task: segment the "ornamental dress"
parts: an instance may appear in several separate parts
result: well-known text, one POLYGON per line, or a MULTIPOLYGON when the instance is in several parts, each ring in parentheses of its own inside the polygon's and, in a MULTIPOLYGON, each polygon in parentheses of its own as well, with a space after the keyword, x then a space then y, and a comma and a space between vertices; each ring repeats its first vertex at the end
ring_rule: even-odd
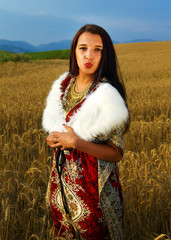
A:
MULTIPOLYGON (((62 181, 64 190, 72 220, 72 225, 79 233, 80 239, 89 240, 102 240, 109 239, 116 240, 123 239, 123 201, 117 163, 113 163, 100 160, 86 153, 73 149, 64 150, 66 160, 63 167, 62 174, 62 181)), ((122 137, 122 126, 128 117, 128 113, 124 108, 125 114, 123 120, 118 123, 116 128, 106 131, 94 130, 90 133, 87 133, 88 129, 83 129, 85 124, 91 116, 88 109, 87 118, 82 117, 84 116, 80 110, 85 107, 89 109, 88 100, 89 97, 87 88, 82 95, 74 93, 74 80, 68 72, 62 76, 54 85, 49 95, 43 117, 43 126, 45 130, 51 132, 55 130, 60 131, 64 131, 61 125, 62 122, 73 127, 75 132, 82 138, 87 140, 92 139, 92 137, 85 135, 94 133, 92 141, 98 143, 104 143, 108 140, 118 146, 124 151, 124 145, 122 137), (74 125, 76 121, 79 125, 78 116, 82 114, 80 121, 82 125, 80 129, 74 125), (53 116, 53 113, 58 110, 58 114, 53 116), (55 124, 58 119, 58 126, 55 124), (50 121, 53 117, 54 122, 50 121), (74 120, 74 115, 76 119, 74 120)), ((56 167, 55 157, 54 157, 50 179, 48 186, 47 195, 46 199, 51 208, 53 220, 56 232, 56 236, 60 239, 75 239, 63 205, 58 173, 56 167)), ((97 91, 100 85, 105 83, 100 83, 93 91, 92 95, 97 91)), ((93 116, 93 112, 91 121, 94 117, 95 124, 99 116, 93 116)), ((93 104, 93 100, 91 99, 90 104, 93 104)), ((103 120, 105 123, 105 115, 103 120)))

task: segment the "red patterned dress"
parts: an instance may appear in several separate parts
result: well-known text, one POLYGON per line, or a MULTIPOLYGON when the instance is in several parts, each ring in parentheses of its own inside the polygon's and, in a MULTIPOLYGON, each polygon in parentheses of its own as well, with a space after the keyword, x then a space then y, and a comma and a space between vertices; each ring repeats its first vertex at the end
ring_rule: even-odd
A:
MULTIPOLYGON (((72 217, 72 222, 75 228, 80 233, 80 239, 89 240, 99 240, 112 239, 114 240, 123 239, 123 202, 117 164, 100 160, 90 155, 73 149, 64 150, 66 160, 63 167, 62 174, 62 181, 69 208, 70 213, 72 217)), ((74 238, 73 231, 68 222, 68 218, 64 209, 62 200, 61 191, 58 174, 56 167, 56 162, 54 157, 53 165, 47 193, 47 200, 50 205, 52 213, 55 228, 58 239, 65 239, 69 240, 74 238)), ((62 81, 61 86, 61 102, 64 109, 66 112, 66 104, 69 98, 70 93, 74 83, 74 79, 69 76, 62 81)), ((95 140, 97 143, 109 140, 122 149, 124 148, 121 130, 118 128, 107 137, 105 136, 97 136, 95 140)), ((85 100, 85 96, 82 96, 82 98, 78 100, 76 104, 70 108, 66 114, 66 123, 68 123, 73 115, 82 105, 85 100)))

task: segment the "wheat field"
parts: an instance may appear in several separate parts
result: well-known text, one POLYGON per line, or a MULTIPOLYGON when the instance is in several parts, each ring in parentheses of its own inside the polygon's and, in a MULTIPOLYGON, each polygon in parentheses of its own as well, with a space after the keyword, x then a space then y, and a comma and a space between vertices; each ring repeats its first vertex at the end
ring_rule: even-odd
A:
MULTIPOLYGON (((124 157, 119 165, 125 205, 125 240, 149 240, 170 239, 170 187, 170 171, 169 167, 171 151, 170 138, 170 128, 171 122, 170 117, 171 67, 171 42, 156 42, 150 43, 119 44, 115 46, 127 92, 131 121, 130 128, 125 136, 126 148, 124 157)), ((41 61, 32 61, 25 63, 18 63, 8 62, 0 65, 0 240, 55 240, 54 229, 50 214, 45 206, 45 194, 52 163, 52 150, 48 148, 45 142, 46 135, 43 131, 41 125, 42 114, 45 104, 45 100, 53 82, 61 73, 68 70, 68 60, 43 60, 41 61)))

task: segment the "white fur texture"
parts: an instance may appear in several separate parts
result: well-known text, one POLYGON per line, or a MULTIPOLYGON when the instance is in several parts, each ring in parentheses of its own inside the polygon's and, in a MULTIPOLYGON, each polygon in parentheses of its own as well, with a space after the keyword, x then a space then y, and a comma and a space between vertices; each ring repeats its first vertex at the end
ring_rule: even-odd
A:
POLYGON ((47 98, 46 105, 46 107, 43 114, 42 125, 45 131, 47 131, 50 133, 53 131, 58 131, 62 132, 64 129, 62 125, 62 124, 66 124, 65 117, 65 113, 62 107, 61 98, 60 98, 62 93, 60 88, 61 86, 62 81, 67 77, 68 73, 64 73, 60 78, 53 83, 52 88, 47 98))
MULTIPOLYGON (((124 101, 116 89, 108 83, 101 83, 99 87, 92 93, 87 98, 78 111, 71 118, 67 125, 72 127, 77 135, 83 139, 89 141, 93 140, 96 136, 101 135, 107 135, 114 129, 120 126, 128 120, 128 111, 124 101)), ((57 80, 54 83, 47 99, 47 104, 43 114, 43 127, 45 130, 50 132, 55 131, 64 131, 62 124, 66 124, 65 117, 65 111, 63 110, 60 98, 61 94, 60 86, 62 81, 67 77, 68 73, 66 73, 57 80)))

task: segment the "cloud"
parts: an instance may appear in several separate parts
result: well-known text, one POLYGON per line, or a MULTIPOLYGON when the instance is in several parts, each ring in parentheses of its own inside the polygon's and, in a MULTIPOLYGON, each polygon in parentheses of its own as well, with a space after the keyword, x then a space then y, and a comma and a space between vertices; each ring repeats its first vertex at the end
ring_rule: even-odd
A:
POLYGON ((34 44, 47 43, 51 41, 59 41, 63 39, 72 39, 75 33, 78 28, 79 24, 73 20, 69 18, 60 18, 50 15, 46 12, 38 12, 34 14, 27 14, 9 11, 3 10, 0 9, 0 22, 4 24, 0 24, 0 38, 5 38, 11 40, 24 40, 34 44))
POLYGON ((115 17, 116 18, 112 17, 109 16, 105 18, 103 18, 96 16, 78 16, 74 19, 78 22, 85 23, 93 23, 101 26, 107 30, 113 40, 120 41, 120 42, 124 41, 128 41, 132 39, 145 38, 150 38, 156 40, 167 40, 171 39, 171 31, 169 32, 168 30, 171 26, 171 25, 168 25, 168 21, 163 20, 159 19, 153 20, 155 19, 145 19, 138 17, 137 18, 133 17, 121 17, 123 18, 115 17))
POLYGON ((39 16, 43 16, 41 15, 45 16, 50 14, 49 13, 45 11, 41 11, 37 12, 31 14, 37 16, 35 15, 39 16))
POLYGON ((91 23, 99 24, 101 26, 105 26, 109 28, 118 29, 125 29, 133 31, 149 31, 154 27, 156 23, 152 21, 150 22, 135 18, 114 18, 109 17, 108 19, 107 16, 104 20, 104 18, 88 16, 84 17, 85 16, 81 16, 74 19, 78 22, 91 23))

